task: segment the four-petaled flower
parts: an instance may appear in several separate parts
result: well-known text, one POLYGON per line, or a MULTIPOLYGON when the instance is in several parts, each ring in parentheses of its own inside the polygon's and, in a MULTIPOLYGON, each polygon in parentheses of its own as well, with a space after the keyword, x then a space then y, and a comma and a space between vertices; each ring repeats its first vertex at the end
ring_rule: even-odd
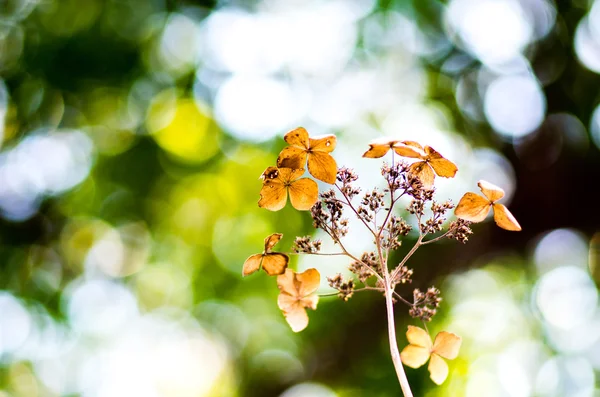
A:
POLYGON ((496 202, 504 197, 504 191, 500 188, 486 181, 480 180, 478 185, 485 198, 475 193, 469 192, 465 193, 459 202, 455 210, 455 215, 459 218, 472 222, 480 222, 484 220, 488 214, 491 208, 493 208, 494 214, 494 219, 497 225, 502 228, 511 231, 520 231, 521 227, 510 211, 502 204, 496 202))
POLYGON ((319 297, 314 293, 319 286, 320 280, 320 273, 315 269, 309 269, 301 273, 295 273, 292 269, 287 269, 285 273, 277 277, 277 281, 278 287, 281 291, 278 297, 278 306, 282 311, 288 323, 294 332, 298 332, 307 327, 309 321, 306 309, 316 310, 319 297))
POLYGON ((282 209, 286 204, 289 191, 290 200, 293 207, 298 210, 308 210, 315 204, 318 199, 318 186, 316 182, 308 178, 300 178, 304 173, 304 169, 299 169, 268 167, 261 176, 263 180, 263 186, 260 192, 261 197, 258 203, 259 207, 274 211, 282 209))
POLYGON ((243 266, 243 277, 251 274, 262 268, 269 276, 280 275, 284 273, 288 265, 289 259, 288 255, 276 252, 271 252, 272 248, 277 244, 283 235, 280 233, 274 233, 265 238, 264 243, 264 250, 262 254, 254 254, 247 258, 243 266))
POLYGON ((308 170, 311 175, 320 180, 331 184, 335 183, 337 172, 337 165, 330 153, 335 149, 337 141, 335 135, 331 135, 315 138, 310 138, 307 131, 303 128, 299 127, 287 133, 284 137, 285 141, 290 145, 282 150, 277 159, 277 166, 280 168, 290 168, 295 169, 304 168, 308 162, 308 170))
POLYGON ((402 362, 409 367, 416 368, 420 367, 430 360, 428 367, 431 379, 438 385, 442 384, 447 377, 449 371, 448 366, 442 357, 450 360, 456 358, 461 344, 461 338, 455 334, 443 331, 438 333, 433 344, 429 335, 424 329, 414 326, 409 326, 406 334, 409 344, 401 353, 402 362))

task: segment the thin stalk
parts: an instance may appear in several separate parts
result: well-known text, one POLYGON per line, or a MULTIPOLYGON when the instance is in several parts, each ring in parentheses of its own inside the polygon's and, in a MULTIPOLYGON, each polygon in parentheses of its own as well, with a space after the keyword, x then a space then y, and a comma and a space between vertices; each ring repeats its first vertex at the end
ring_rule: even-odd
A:
POLYGON ((392 359, 396 372, 404 397, 413 397, 407 377, 403 367, 400 354, 397 343, 395 326, 392 296, 393 292, 388 283, 386 283, 385 296, 387 311, 388 331, 390 350, 392 359))

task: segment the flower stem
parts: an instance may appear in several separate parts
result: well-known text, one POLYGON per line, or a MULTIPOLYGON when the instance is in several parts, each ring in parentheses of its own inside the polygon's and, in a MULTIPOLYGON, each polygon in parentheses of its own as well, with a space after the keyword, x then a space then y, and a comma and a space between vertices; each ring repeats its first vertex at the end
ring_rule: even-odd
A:
POLYGON ((401 359, 396 338, 396 334, 394 316, 392 295, 394 291, 390 287, 388 283, 386 283, 385 294, 387 313, 388 329, 390 349, 392 359, 396 372, 404 397, 413 397, 413 396, 401 359))

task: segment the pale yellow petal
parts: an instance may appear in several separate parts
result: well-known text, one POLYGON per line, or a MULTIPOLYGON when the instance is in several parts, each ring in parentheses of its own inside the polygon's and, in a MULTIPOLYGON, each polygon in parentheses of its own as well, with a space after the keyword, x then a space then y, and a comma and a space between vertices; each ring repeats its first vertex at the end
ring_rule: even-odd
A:
POLYGON ((449 373, 449 369, 447 364, 441 357, 434 353, 431 357, 428 367, 430 373, 430 377, 436 385, 441 385, 446 379, 449 373))
POLYGON ((319 299, 319 295, 313 294, 303 298, 300 302, 302 306, 308 309, 316 310, 319 299))
POLYGON ((296 305, 293 310, 289 311, 283 311, 286 320, 294 332, 299 332, 303 330, 307 327, 309 320, 306 310, 300 305, 296 305))
POLYGON ((418 368, 425 364, 429 358, 430 354, 429 350, 423 347, 412 345, 408 345, 402 350, 401 355, 401 359, 404 364, 412 368, 418 368))
POLYGON ((497 225, 502 228, 506 230, 513 231, 522 231, 521 227, 514 216, 512 214, 504 205, 497 203, 493 205, 494 211, 494 219, 497 225))
POLYGON ((491 202, 495 202, 501 199, 505 194, 504 190, 497 186, 483 180, 481 180, 477 183, 485 197, 487 197, 491 202))
POLYGON ((429 351, 432 346, 432 342, 430 337, 426 330, 415 326, 409 325, 406 335, 408 342, 412 345, 423 347, 429 351))
POLYGON ((469 192, 464 194, 464 195, 459 202, 454 212, 457 217, 472 222, 480 222, 485 219, 491 207, 491 203, 483 197, 471 192, 469 192))
POLYGON ((462 340, 459 336, 449 332, 443 331, 438 333, 436 337, 433 345, 432 352, 438 355, 447 359, 453 359, 457 357, 461 344, 462 340))

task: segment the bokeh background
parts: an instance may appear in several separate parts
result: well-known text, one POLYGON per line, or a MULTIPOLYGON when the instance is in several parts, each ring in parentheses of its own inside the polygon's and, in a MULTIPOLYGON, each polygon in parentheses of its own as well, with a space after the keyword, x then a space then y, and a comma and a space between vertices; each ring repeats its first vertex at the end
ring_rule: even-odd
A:
MULTIPOLYGON (((2 0, 0 8, 0 396, 148 396, 267 396, 302 397, 399 396, 400 392, 388 352, 384 301, 378 293, 360 293, 346 303, 334 297, 322 299, 305 332, 293 334, 276 306, 276 282, 261 273, 242 280, 241 267, 245 257, 262 250, 262 238, 273 232, 285 233, 280 246, 287 251, 295 236, 314 234, 308 214, 287 208, 275 214, 257 207, 260 173, 275 160, 286 131, 302 124, 313 134, 336 133, 339 143, 333 157, 360 173, 363 188, 377 184, 380 162, 360 158, 372 138, 390 136, 431 145, 460 167, 455 180, 438 180, 438 197, 456 202, 465 191, 477 191, 476 181, 483 178, 507 190, 506 203, 524 228, 520 234, 502 231, 489 220, 477 226, 467 245, 447 240, 420 250, 411 261, 416 280, 401 293, 435 284, 445 298, 429 330, 451 330, 464 338, 460 357, 450 363, 450 379, 439 388, 429 380, 426 368, 407 371, 416 396, 600 397, 600 314, 597 285, 600 281, 600 219, 597 194, 600 174, 600 0, 256 0, 252 1, 108 0, 2 0)), ((294 268, 317 267, 324 276, 344 271, 347 261, 292 259, 294 268)), ((415 323, 399 304, 397 320, 399 342, 404 346, 406 325, 415 323)), ((358 230, 348 237, 359 252, 370 240, 358 230)))

